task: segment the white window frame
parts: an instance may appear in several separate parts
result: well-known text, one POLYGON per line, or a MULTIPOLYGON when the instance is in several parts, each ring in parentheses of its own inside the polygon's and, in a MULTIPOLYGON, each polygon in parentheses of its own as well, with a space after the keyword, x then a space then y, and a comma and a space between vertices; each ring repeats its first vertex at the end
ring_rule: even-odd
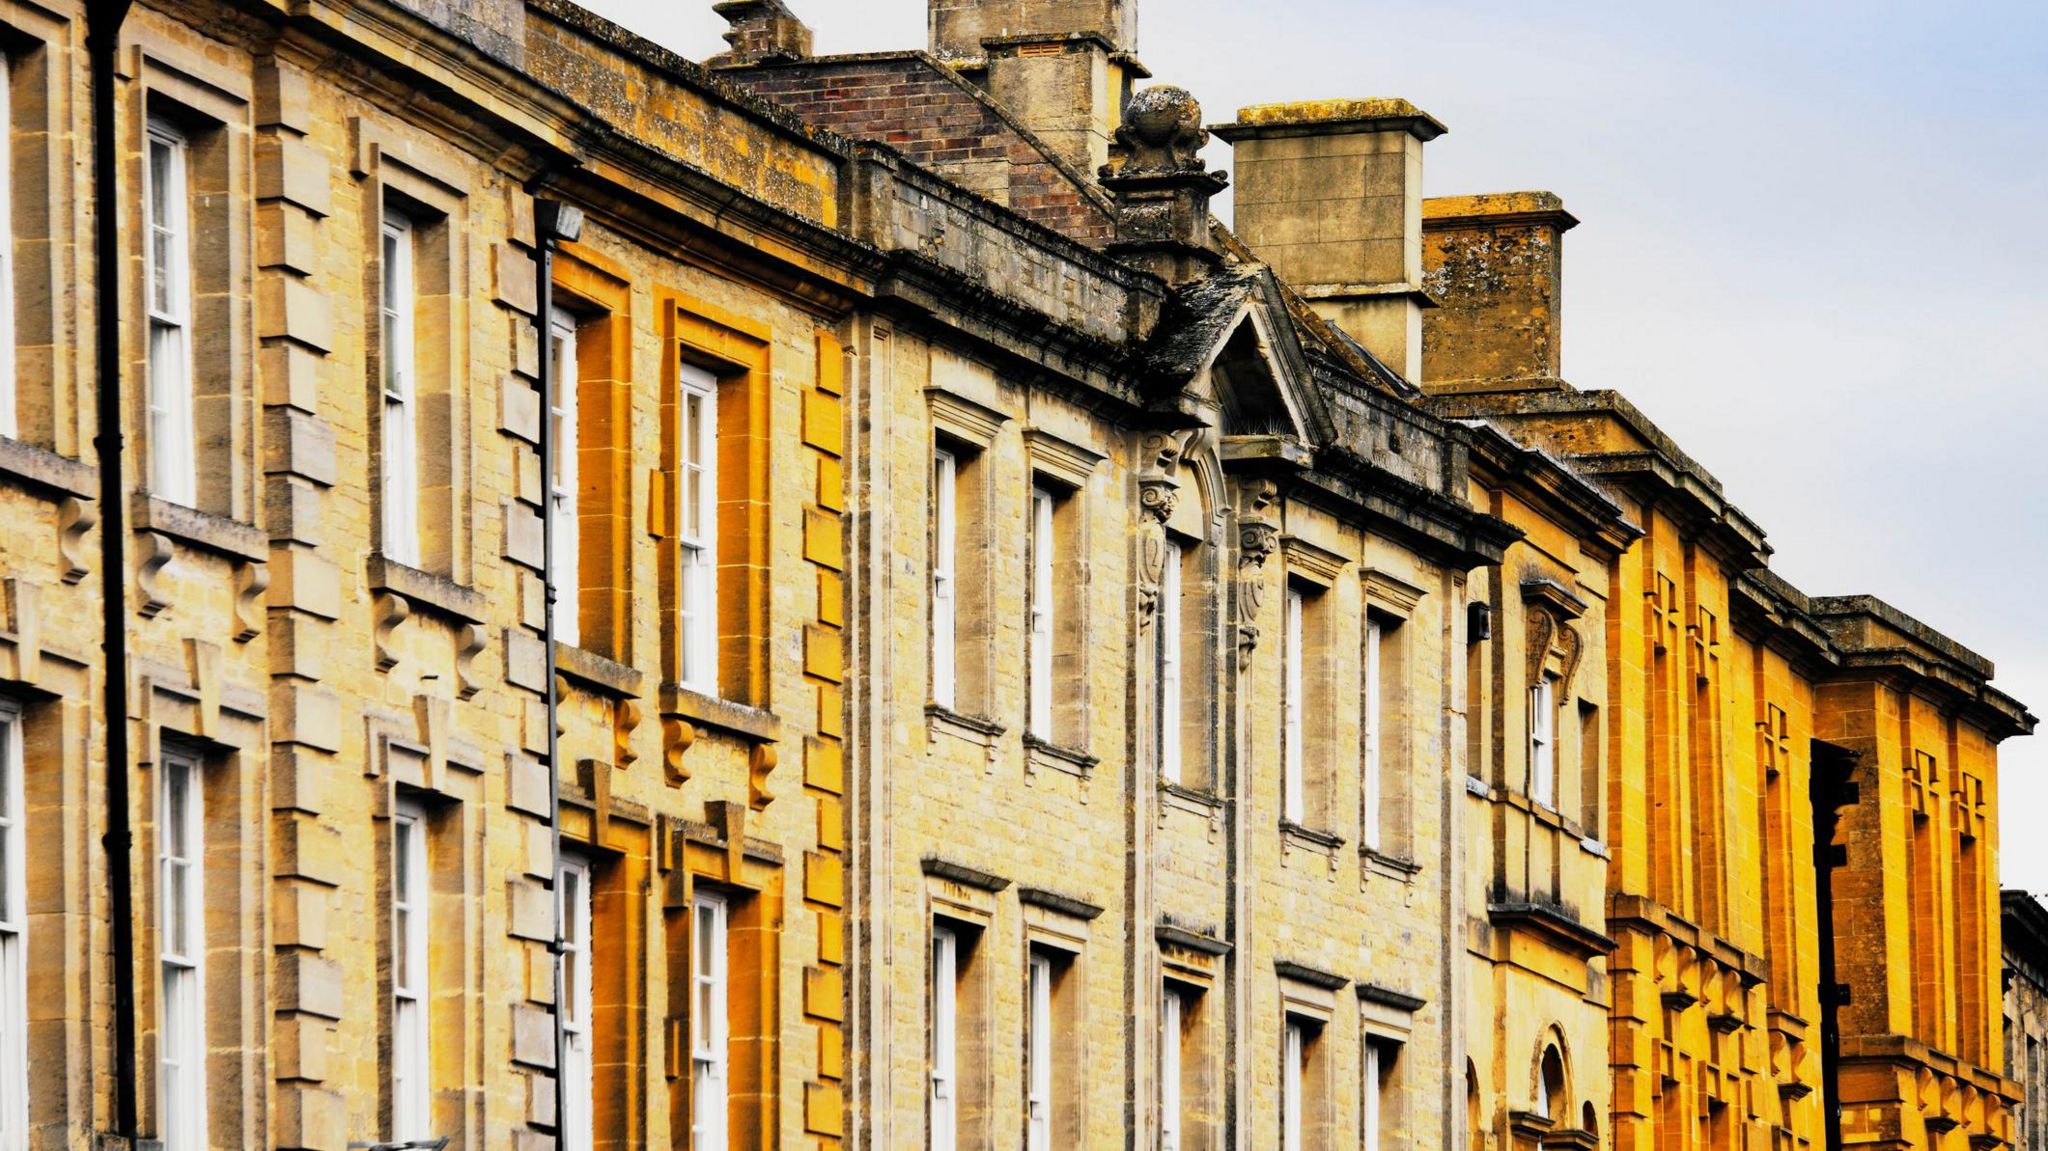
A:
POLYGON ((1365 629, 1364 684, 1361 780, 1364 815, 1362 834, 1363 845, 1370 850, 1377 850, 1381 845, 1380 815, 1382 780, 1381 736, 1382 696, 1381 658, 1384 629, 1379 618, 1367 615, 1365 629))
POLYGON ((21 713, 14 704, 0 699, 0 1145, 11 1150, 28 1146, 28 1056, 26 971, 28 951, 28 920, 26 903, 25 792, 21 713))
POLYGON ((1180 1151, 1182 1135, 1183 1032, 1187 992, 1169 982, 1162 992, 1160 1035, 1160 1091, 1159 1100, 1160 1151, 1180 1151))
POLYGON ((956 705, 957 591, 957 521, 958 455, 948 448, 936 447, 933 452, 931 595, 931 695, 933 704, 950 709, 956 705))
MULTIPOLYGON (((0 148, 0 437, 14 438, 19 435, 18 392, 15 343, 14 245, 12 205, 12 165, 10 148, 0 148)), ((11 58, 0 51, 0 123, 12 137, 11 58)))
POLYGON ((554 469, 549 481, 549 510, 554 519, 554 563, 553 580, 557 594, 554 631, 556 642, 573 647, 580 645, 580 594, 578 485, 579 443, 577 353, 577 328, 573 317, 559 312, 552 321, 548 350, 551 359, 549 413, 554 429, 554 469))
POLYGON ((1054 525, 1056 495, 1043 485, 1033 485, 1030 500, 1030 546, 1031 578, 1029 602, 1028 731, 1041 739, 1051 740, 1053 723, 1053 665, 1054 639, 1058 625, 1054 579, 1055 552, 1054 525))
POLYGON ((1165 542, 1158 603, 1155 615, 1158 689, 1155 740, 1159 777, 1169 784, 1183 783, 1182 746, 1182 635, 1181 568, 1183 552, 1180 543, 1169 536, 1165 542))
POLYGON ((1530 801, 1552 811, 1556 808, 1555 739, 1555 678, 1545 674, 1529 690, 1530 801))
POLYGON ((1281 1086, 1280 1151, 1304 1151, 1303 1117, 1303 1092, 1307 1043, 1307 1024, 1291 1016, 1286 1019, 1283 1040, 1281 1086))
POLYGON ((1306 819, 1306 799, 1303 709, 1303 654, 1302 645, 1304 598, 1302 590, 1291 584, 1287 587, 1284 605, 1283 672, 1283 798, 1282 819, 1301 825, 1306 819))
POLYGON ((730 1095, 729 974, 728 968, 729 904, 722 896, 700 892, 694 897, 692 916, 692 985, 691 1020, 692 1093, 692 1151, 726 1151, 729 1145, 728 1112, 730 1095))
POLYGON ((1381 1071, 1383 1054, 1380 1042, 1369 1037, 1365 1041, 1363 1055, 1363 1093, 1361 1123, 1362 1131, 1362 1151, 1379 1151, 1381 1143, 1381 1114, 1382 1102, 1381 1071))
POLYGON ((159 1029, 160 1072, 159 1133, 165 1151, 203 1151, 207 1148, 206 1021, 204 1002, 205 954, 203 882, 205 780, 201 761, 186 753, 165 749, 159 761, 158 848, 159 958, 161 989, 159 1029))
POLYGON ((428 935, 431 915, 428 893, 429 860, 427 815, 417 803, 401 800, 395 806, 392 827, 392 1009, 393 1033, 391 1137, 397 1142, 432 1138, 430 979, 428 935))
POLYGON ((679 488, 680 615, 681 683, 687 688, 712 697, 718 695, 717 540, 718 489, 717 484, 718 379, 712 372, 688 362, 679 364, 679 488))
POLYGON ((381 544, 384 557, 415 568, 421 563, 420 502, 417 445, 418 408, 416 334, 418 292, 416 274, 417 224, 402 212, 388 208, 384 210, 380 232, 383 262, 380 306, 382 349, 382 378, 379 385, 380 405, 382 504, 381 544))
POLYGON ((1028 956, 1028 1018, 1026 1080, 1027 1088, 1027 1151, 1052 1151, 1052 1006, 1053 958, 1042 951, 1034 949, 1028 956))
POLYGON ((557 883, 562 920, 561 979, 563 1002, 559 1007, 564 1038, 562 1067, 564 1108, 559 1129, 562 1151, 590 1151, 593 1145, 594 1085, 591 1006, 592 999, 591 862, 584 856, 564 851, 557 883))
POLYGON ((959 934, 954 928, 938 925, 933 928, 931 956, 931 1000, 932 1004, 929 1101, 928 1112, 931 1151, 956 1151, 958 1136, 958 1088, 957 1039, 959 934))
POLYGON ((151 493, 167 502, 197 506, 197 467, 194 425, 193 306, 190 225, 189 144, 184 134, 169 122, 154 117, 147 122, 143 160, 146 337, 148 350, 147 397, 151 493), (160 148, 166 159, 164 175, 159 178, 154 165, 160 148))

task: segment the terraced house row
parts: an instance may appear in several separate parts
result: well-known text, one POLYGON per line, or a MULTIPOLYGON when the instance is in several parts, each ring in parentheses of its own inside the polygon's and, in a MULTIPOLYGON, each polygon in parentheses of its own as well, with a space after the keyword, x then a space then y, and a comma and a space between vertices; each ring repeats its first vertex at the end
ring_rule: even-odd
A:
POLYGON ((1807 596, 1771 573, 1767 540, 1703 468, 1622 397, 1559 379, 1562 204, 1541 192, 1424 200, 1422 152, 1445 126, 1396 98, 1252 107, 1213 131, 1233 146, 1234 226, 1215 219, 1201 107, 1136 59, 1136 0, 932 0, 926 49, 827 56, 781 0, 728 0, 731 52, 693 64, 561 0, 0 0, 0 224, 0 1148, 754 1148, 1785 1151, 1843 1146, 1989 1151, 2017 1143, 2001 1022, 1996 747, 2035 719, 1990 685, 1990 662, 1881 601, 1807 596))

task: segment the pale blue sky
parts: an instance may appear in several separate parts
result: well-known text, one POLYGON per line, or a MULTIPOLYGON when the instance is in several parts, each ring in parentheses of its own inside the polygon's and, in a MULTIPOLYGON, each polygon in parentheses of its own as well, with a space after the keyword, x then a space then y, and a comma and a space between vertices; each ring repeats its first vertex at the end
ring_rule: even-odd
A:
MULTIPOLYGON (((2048 5, 2033 3, 1721 3, 1359 3, 1336 0, 1145 0, 1138 48, 1159 81, 1189 87, 1217 123, 1247 102, 1357 96, 1406 96, 1450 126, 1426 155, 1430 195, 1540 188, 1557 192, 1583 223, 1567 240, 1564 372, 1578 386, 1619 388, 1723 480, 1732 498, 1771 532, 1777 570, 1812 594, 1876 593, 1996 660, 2001 686, 2048 715, 2048 601, 2033 585, 2048 578, 2048 368, 2048 280, 2048 5)), ((2007 742, 2002 759, 2005 883, 2048 892, 2048 737, 2007 742)), ((789 0, 827 53, 923 46, 923 0, 789 0)), ((584 0, 606 16, 698 60, 724 48, 708 0, 584 0)), ((1210 163, 1228 167, 1229 148, 1216 143, 1210 163)))

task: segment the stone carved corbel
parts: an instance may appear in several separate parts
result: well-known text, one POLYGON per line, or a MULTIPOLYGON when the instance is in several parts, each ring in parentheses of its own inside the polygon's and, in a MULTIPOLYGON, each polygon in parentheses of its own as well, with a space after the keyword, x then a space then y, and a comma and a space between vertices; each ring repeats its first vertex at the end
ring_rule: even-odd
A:
POLYGON ((1541 682, 1546 661, 1554 649, 1560 654, 1561 663, 1560 692, 1568 693, 1584 650, 1584 639, 1570 621, 1562 619, 1549 607, 1531 603, 1526 608, 1526 656, 1528 667, 1528 683, 1533 685, 1541 682))
POLYGON ((483 684, 474 667, 475 658, 482 652, 487 642, 487 631, 481 623, 472 623, 459 626, 456 630, 456 645, 454 667, 458 688, 458 698, 465 701, 474 697, 482 688, 483 684))
POLYGON ((1574 676, 1584 652, 1583 638, 1573 624, 1561 621, 1556 642, 1562 656, 1562 675, 1561 684, 1564 691, 1569 692, 1574 676))
POLYGON ((373 641, 376 668, 380 671, 389 671, 401 661, 395 643, 396 630, 411 616, 411 604, 401 595, 386 591, 376 594, 373 603, 373 641))
POLYGON ((1178 482, 1174 475, 1182 452, 1181 434, 1155 432, 1146 434, 1140 453, 1142 465, 1137 478, 1139 489, 1138 553, 1140 566, 1138 584, 1138 625, 1141 632, 1149 628, 1156 614, 1166 555, 1165 525, 1170 520, 1178 500, 1178 482))
POLYGON ((771 777, 779 762, 777 745, 765 742, 752 744, 749 756, 749 802, 753 810, 762 811, 778 796, 771 783, 771 777))
POLYGON ((685 764, 685 754, 696 740, 697 730, 691 722, 679 713, 665 713, 661 716, 662 726, 663 762, 665 783, 672 788, 680 788, 691 776, 685 764))
POLYGON ((59 554, 62 562, 61 577, 66 584, 77 584, 89 573, 84 537, 98 522, 97 502, 68 496, 58 506, 59 554))
POLYGON ((175 556, 175 547, 169 537, 156 532, 142 532, 138 552, 139 566, 136 582, 142 596, 137 611, 146 618, 153 618, 169 607, 168 594, 159 581, 164 570, 175 556))
POLYGON ((233 637, 236 643, 247 643, 261 633, 265 623, 265 595, 270 585, 270 575, 266 563, 240 563, 235 568, 236 592, 234 603, 234 617, 237 630, 233 637))
POLYGON ((629 697, 617 700, 614 707, 614 763, 619 770, 627 770, 638 757, 632 746, 631 738, 642 720, 642 710, 638 700, 629 697))
POLYGON ((1261 613, 1265 585, 1260 573, 1266 560, 1278 547, 1279 525, 1268 518, 1267 513, 1278 500, 1278 486, 1269 480, 1259 480, 1248 486, 1246 502, 1239 515, 1239 542, 1237 590, 1238 667, 1241 672, 1248 669, 1260 635, 1257 621, 1261 613))
POLYGON ((1528 604, 1525 609, 1525 658, 1527 665, 1526 683, 1533 686, 1540 683, 1557 627, 1557 622, 1548 610, 1537 604, 1528 604))

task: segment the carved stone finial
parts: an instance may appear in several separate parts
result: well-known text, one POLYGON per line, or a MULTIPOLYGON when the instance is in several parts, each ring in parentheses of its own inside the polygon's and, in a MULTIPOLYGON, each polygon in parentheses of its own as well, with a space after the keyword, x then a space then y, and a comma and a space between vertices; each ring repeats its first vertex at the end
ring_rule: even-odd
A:
POLYGON ((1116 201, 1116 238, 1110 249, 1177 285, 1205 276, 1220 260, 1210 238, 1209 200, 1228 184, 1226 175, 1209 172, 1198 152, 1207 141, 1199 103, 1183 89, 1162 85, 1138 91, 1127 104, 1110 151, 1111 161, 1100 170, 1101 182, 1116 201))
POLYGON ((1169 85, 1157 85, 1135 93, 1125 108, 1123 123, 1115 130, 1110 162, 1101 173, 1106 177, 1125 177, 1143 174, 1175 174, 1204 172, 1207 164, 1198 154, 1210 136, 1203 126, 1200 103, 1184 89, 1169 85))

